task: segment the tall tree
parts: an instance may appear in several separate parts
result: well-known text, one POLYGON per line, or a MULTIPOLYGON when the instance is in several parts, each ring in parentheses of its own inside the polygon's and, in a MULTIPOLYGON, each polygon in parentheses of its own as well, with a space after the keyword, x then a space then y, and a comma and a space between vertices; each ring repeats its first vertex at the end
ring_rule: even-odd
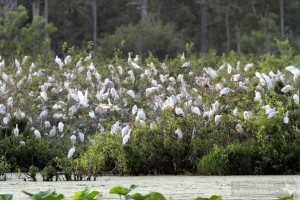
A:
POLYGON ((40 0, 33 0, 32 3, 32 16, 33 18, 40 15, 40 0))
POLYGON ((147 3, 148 5, 147 0, 140 0, 141 17, 142 22, 147 22, 148 20, 148 11, 147 7, 148 7, 147 5, 147 3))
POLYGON ((92 10, 92 14, 93 30, 93 38, 94 48, 96 51, 97 45, 97 0, 92 0, 91 3, 92 10))
MULTIPOLYGON (((48 22, 48 0, 45 0, 44 5, 44 17, 47 24, 48 22)), ((48 37, 49 39, 49 35, 47 32, 45 35, 46 40, 48 37)))
POLYGON ((281 36, 283 39, 285 34, 284 31, 284 5, 283 0, 280 0, 280 28, 281 36))
POLYGON ((0 3, 4 8, 5 11, 13 11, 17 10, 18 2, 17 0, 1 0, 0 3))
POLYGON ((208 11, 207 4, 206 0, 201 0, 201 32, 200 47, 200 51, 203 53, 207 52, 208 48, 208 26, 207 28, 208 20, 208 11))

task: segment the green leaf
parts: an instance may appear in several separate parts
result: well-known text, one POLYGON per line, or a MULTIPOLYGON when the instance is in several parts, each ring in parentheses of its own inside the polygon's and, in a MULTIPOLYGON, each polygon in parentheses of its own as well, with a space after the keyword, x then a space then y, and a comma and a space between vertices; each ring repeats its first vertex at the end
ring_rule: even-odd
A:
POLYGON ((95 200, 97 196, 98 197, 100 193, 101 192, 95 191, 90 192, 86 197, 85 200, 95 200))
POLYGON ((161 193, 155 192, 151 192, 153 193, 148 194, 144 200, 166 200, 166 199, 161 193))
POLYGON ((134 184, 130 186, 129 191, 131 191, 138 187, 138 185, 134 185, 134 184))
POLYGON ((134 194, 130 197, 134 200, 144 200, 145 197, 139 193, 136 193, 134 194))
POLYGON ((36 194, 33 194, 26 191, 22 191, 24 194, 25 192, 25 194, 30 196, 30 199, 35 200, 60 200, 64 199, 64 195, 60 194, 58 194, 53 190, 50 189, 46 191, 42 191, 36 194))
POLYGON ((223 197, 214 195, 209 198, 198 197, 193 200, 222 200, 222 198, 223 197))
POLYGON ((130 190, 126 188, 118 186, 116 187, 111 188, 109 193, 111 194, 126 195, 130 192, 130 190))
POLYGON ((0 194, 0 200, 12 200, 13 195, 11 194, 0 194))
POLYGON ((277 200, 293 200, 294 199, 292 194, 291 196, 281 197, 277 200))

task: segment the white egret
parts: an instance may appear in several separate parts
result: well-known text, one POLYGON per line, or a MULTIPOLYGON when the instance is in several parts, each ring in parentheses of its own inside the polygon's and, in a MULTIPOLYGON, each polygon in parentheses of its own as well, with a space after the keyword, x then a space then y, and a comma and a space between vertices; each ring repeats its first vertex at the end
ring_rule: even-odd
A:
POLYGON ((294 102, 297 106, 299 103, 299 98, 298 94, 294 94, 293 97, 294 102))
POLYGON ((62 68, 64 65, 61 59, 57 56, 56 55, 55 62, 59 65, 60 69, 61 71, 62 69, 62 68))
POLYGON ((91 53, 90 52, 89 55, 84 58, 84 62, 86 62, 90 61, 92 57, 91 53))
POLYGON ((44 124, 45 128, 50 128, 51 126, 51 125, 50 121, 45 121, 44 124))
POLYGON ((124 139, 122 139, 122 143, 123 145, 127 143, 130 137, 131 131, 131 129, 129 129, 127 134, 121 137, 124 139))
POLYGON ((297 82, 297 80, 300 75, 300 70, 297 68, 293 66, 289 66, 285 68, 287 71, 291 72, 294 76, 294 82, 297 82))
POLYGON ((177 128, 175 132, 175 134, 179 137, 177 138, 182 139, 183 137, 183 133, 181 129, 179 128, 177 128))
POLYGON ((229 87, 226 87, 222 89, 219 94, 220 97, 223 96, 227 95, 231 90, 229 87))
POLYGON ((286 111, 286 112, 285 116, 283 120, 284 124, 288 124, 289 123, 289 119, 288 115, 289 111, 286 111))
POLYGON ((201 114, 200 109, 198 107, 194 106, 192 106, 191 109, 192 113, 198 116, 202 115, 201 114))
POLYGON ((175 108, 175 113, 176 115, 184 117, 185 115, 185 114, 182 108, 178 107, 175 108))
POLYGON ((249 111, 244 111, 243 115, 245 120, 249 120, 252 116, 252 113, 249 111))
POLYGON ((66 157, 71 158, 75 152, 75 146, 74 146, 69 150, 68 155, 68 156, 66 157))
POLYGON ((69 54, 68 56, 66 56, 64 60, 64 64, 67 65, 71 64, 72 60, 72 58, 69 54))
POLYGON ((241 134, 243 133, 243 128, 241 124, 239 123, 238 123, 235 128, 238 133, 241 134))
POLYGON ((19 131, 18 124, 16 124, 16 126, 14 130, 13 131, 13 132, 15 136, 19 136, 19 131))
POLYGON ((222 115, 216 115, 215 118, 215 122, 217 126, 220 122, 222 117, 222 115))
POLYGON ((121 133, 122 131, 122 137, 124 137, 127 133, 128 135, 129 129, 129 125, 125 125, 127 126, 123 127, 121 133))
POLYGON ((82 144, 84 141, 85 137, 84 133, 79 132, 78 135, 81 142, 82 144))
POLYGON ((71 135, 69 139, 70 139, 71 144, 75 145, 77 137, 75 136, 77 135, 71 135))
POLYGON ((62 133, 64 129, 64 123, 63 122, 59 122, 58 125, 58 129, 60 133, 62 133))
POLYGON ((281 90, 281 92, 286 93, 287 93, 292 90, 294 89, 294 87, 290 85, 288 85, 284 86, 281 90))
POLYGON ((6 113, 6 109, 5 105, 1 104, 0 105, 0 113, 1 115, 5 115, 6 113))
POLYGON ((51 137, 51 138, 56 136, 56 126, 54 125, 50 131, 49 133, 49 137, 51 137))
POLYGON ((111 130, 111 134, 113 135, 117 135, 120 130, 121 132, 121 128, 120 123, 118 120, 116 123, 112 125, 111 130))
POLYGON ((255 90, 255 94, 254 101, 258 102, 262 102, 262 96, 260 92, 256 91, 255 90))
POLYGON ((35 129, 37 130, 34 130, 34 134, 36 139, 40 139, 41 138, 41 134, 39 130, 35 129))
POLYGON ((21 146, 24 146, 26 144, 25 141, 21 140, 20 143, 21 146))
POLYGON ((190 65, 191 64, 189 60, 188 62, 185 62, 182 66, 182 68, 188 68, 190 65))
POLYGON ((132 114, 135 115, 137 113, 138 109, 137 105, 134 105, 132 108, 132 114))

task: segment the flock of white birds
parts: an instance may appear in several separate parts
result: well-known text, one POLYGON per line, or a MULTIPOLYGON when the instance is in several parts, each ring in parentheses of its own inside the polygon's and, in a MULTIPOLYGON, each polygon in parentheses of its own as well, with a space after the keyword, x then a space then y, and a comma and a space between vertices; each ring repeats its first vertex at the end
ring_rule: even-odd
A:
MULTIPOLYGON (((181 64, 178 68, 179 74, 174 76, 170 72, 174 70, 163 63, 153 63, 143 64, 139 57, 131 58, 131 53, 124 65, 94 66, 91 53, 87 57, 74 61, 71 56, 66 56, 63 60, 56 55, 55 62, 50 62, 44 66, 38 66, 27 56, 23 57, 20 61, 16 59, 8 66, 2 58, 0 64, 0 105, 1 127, 6 128, 13 117, 28 120, 30 129, 37 139, 42 137, 55 138, 63 138, 67 129, 71 131, 70 140, 73 146, 68 153, 68 158, 72 157, 75 151, 76 142, 85 142, 85 131, 76 125, 83 120, 85 126, 94 126, 98 132, 109 131, 114 135, 122 134, 122 143, 126 144, 129 140, 133 129, 140 126, 154 127, 160 117, 159 113, 164 110, 171 110, 175 115, 184 117, 188 114, 196 118, 218 125, 222 120, 225 114, 220 111, 222 107, 232 105, 222 105, 218 100, 232 94, 232 96, 241 91, 254 91, 253 104, 260 104, 261 108, 270 119, 279 114, 279 110, 275 107, 263 104, 265 91, 270 90, 274 87, 277 81, 281 81, 285 86, 281 89, 282 95, 289 93, 288 97, 296 104, 299 105, 298 82, 300 70, 293 66, 285 67, 283 71, 264 73, 256 71, 254 63, 249 63, 242 66, 239 62, 234 64, 226 63, 218 67, 205 67, 197 73, 191 71, 192 63, 182 55, 180 60, 181 64), (105 118, 109 118, 112 112, 125 113, 129 116, 113 121, 111 126, 104 126, 105 118), (203 101, 203 96, 206 92, 210 94, 210 102, 203 101)), ((237 106, 229 108, 233 111, 229 114, 236 117, 241 116, 242 120, 249 120, 256 115, 250 110, 242 110, 237 106)), ((282 123, 289 124, 288 109, 283 115, 282 123)), ((237 120, 236 125, 236 132, 243 132, 243 125, 237 120)), ((21 134, 17 123, 12 133, 17 137, 21 134)), ((178 127, 174 132, 180 139, 183 134, 178 127)), ((26 141, 20 141, 20 145, 26 145, 26 141)))

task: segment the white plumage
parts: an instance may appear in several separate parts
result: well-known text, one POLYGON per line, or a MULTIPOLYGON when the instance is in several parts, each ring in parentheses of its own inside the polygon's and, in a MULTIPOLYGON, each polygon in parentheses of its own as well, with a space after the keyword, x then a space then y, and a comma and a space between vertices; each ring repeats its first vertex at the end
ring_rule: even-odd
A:
POLYGON ((40 131, 36 130, 34 130, 34 134, 36 139, 37 139, 41 138, 41 134, 40 131))
POLYGON ((64 123, 63 122, 59 122, 58 125, 58 129, 60 133, 62 133, 64 129, 64 123))
POLYGON ((66 157, 71 158, 75 152, 75 146, 74 146, 69 150, 68 155, 68 156, 66 157))
POLYGON ((182 108, 178 107, 176 107, 175 110, 175 114, 179 116, 185 116, 185 114, 182 108))
POLYGON ((294 102, 297 106, 299 103, 299 98, 298 94, 294 94, 293 97, 294 102))
POLYGON ((70 138, 71 143, 74 145, 76 143, 76 139, 77 139, 76 135, 71 135, 70 138))
POLYGON ((290 85, 287 85, 281 89, 281 92, 286 93, 294 89, 294 87, 290 85))

